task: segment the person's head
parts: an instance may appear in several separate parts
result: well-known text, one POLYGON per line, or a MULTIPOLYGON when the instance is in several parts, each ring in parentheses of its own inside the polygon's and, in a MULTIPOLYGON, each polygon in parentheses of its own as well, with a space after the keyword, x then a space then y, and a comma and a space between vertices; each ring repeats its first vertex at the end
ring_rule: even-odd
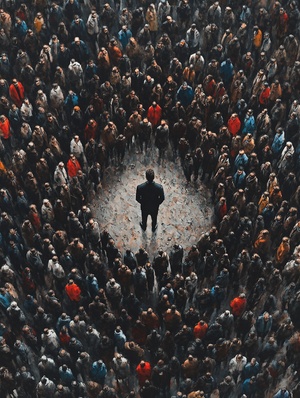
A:
POLYGON ((266 311, 263 315, 263 318, 265 322, 268 322, 270 317, 269 313, 267 312, 266 311))
POLYGON ((147 181, 151 182, 153 181, 155 176, 154 171, 153 169, 148 169, 146 172, 146 177, 147 181))
POLYGON ((252 358, 250 362, 253 367, 255 365, 257 361, 256 362, 256 358, 252 358))

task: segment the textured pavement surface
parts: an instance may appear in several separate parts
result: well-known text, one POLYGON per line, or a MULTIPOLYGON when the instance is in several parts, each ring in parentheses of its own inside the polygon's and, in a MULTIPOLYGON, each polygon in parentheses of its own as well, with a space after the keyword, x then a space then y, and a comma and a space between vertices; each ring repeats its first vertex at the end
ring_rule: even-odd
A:
POLYGON ((186 255, 190 247, 197 242, 202 232, 207 230, 211 223, 212 210, 209 190, 200 181, 188 183, 186 181, 178 157, 174 162, 170 153, 166 159, 159 161, 157 149, 153 148, 145 154, 137 153, 126 154, 123 165, 113 164, 106 169, 101 189, 92 202, 91 208, 102 229, 106 228, 112 236, 122 253, 129 248, 135 252, 142 246, 150 253, 150 260, 160 248, 168 252, 174 243, 179 243, 183 246, 186 255), (151 218, 148 216, 148 228, 144 233, 139 226, 141 219, 140 205, 135 200, 136 186, 145 181, 145 170, 150 167, 154 169, 156 177, 155 181, 163 185, 165 194, 165 200, 160 207, 158 218, 158 229, 154 234, 151 230, 151 218))

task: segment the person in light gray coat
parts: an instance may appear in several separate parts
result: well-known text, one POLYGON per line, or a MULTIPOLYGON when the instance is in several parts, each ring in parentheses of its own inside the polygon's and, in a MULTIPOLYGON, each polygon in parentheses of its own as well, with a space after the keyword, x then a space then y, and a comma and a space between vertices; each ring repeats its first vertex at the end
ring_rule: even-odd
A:
POLYGON ((64 95, 61 88, 58 84, 59 83, 54 83, 52 84, 52 88, 50 91, 50 96, 49 94, 50 100, 50 104, 53 109, 54 110, 59 114, 62 110, 64 103, 64 95))

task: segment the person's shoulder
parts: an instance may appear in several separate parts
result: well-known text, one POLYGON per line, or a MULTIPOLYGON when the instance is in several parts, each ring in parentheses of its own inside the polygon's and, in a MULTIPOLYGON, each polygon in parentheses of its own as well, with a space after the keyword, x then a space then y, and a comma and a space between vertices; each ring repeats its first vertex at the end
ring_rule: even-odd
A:
POLYGON ((137 186, 137 189, 141 189, 145 188, 148 184, 149 183, 145 182, 140 184, 137 186))
POLYGON ((158 183, 154 182, 153 184, 155 187, 155 188, 159 189, 163 189, 162 185, 158 183))

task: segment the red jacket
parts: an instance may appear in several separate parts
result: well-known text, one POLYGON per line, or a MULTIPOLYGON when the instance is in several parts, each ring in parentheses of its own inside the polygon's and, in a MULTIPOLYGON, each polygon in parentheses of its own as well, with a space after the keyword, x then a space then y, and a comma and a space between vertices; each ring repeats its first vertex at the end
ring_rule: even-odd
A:
POLYGON ((288 20, 289 18, 287 13, 285 11, 284 13, 279 15, 279 27, 281 27, 284 33, 286 32, 288 24, 288 20))
POLYGON ((223 218, 227 213, 227 206, 226 201, 224 204, 220 205, 218 211, 220 219, 224 219, 223 218))
POLYGON ((30 211, 28 215, 28 217, 29 219, 36 231, 39 231, 41 229, 42 225, 40 217, 38 213, 34 211, 30 211))
POLYGON ((98 126, 98 125, 95 121, 92 125, 87 124, 84 131, 84 138, 85 142, 88 142, 91 138, 96 139, 97 132, 98 126))
POLYGON ((204 90, 206 95, 209 96, 214 96, 214 95, 216 88, 216 84, 214 79, 211 80, 211 81, 206 84, 204 90))
POLYGON ((12 100, 15 104, 16 106, 20 108, 25 97, 24 90, 24 88, 21 82, 18 82, 17 85, 19 89, 19 93, 17 90, 14 84, 11 84, 9 88, 9 94, 12 100))
POLYGON ((81 168, 80 164, 76 158, 72 159, 69 159, 67 163, 67 169, 69 177, 72 178, 76 176, 79 170, 81 170, 81 168))
POLYGON ((71 336, 69 334, 65 333, 63 333, 62 330, 59 334, 59 338, 61 343, 64 345, 70 344, 69 343, 71 339, 71 336))
POLYGON ((241 127, 241 122, 237 115, 234 119, 232 116, 231 116, 228 121, 228 129, 232 136, 236 136, 238 133, 241 127))
POLYGON ((143 368, 140 363, 136 368, 137 375, 139 382, 140 386, 143 386, 146 380, 151 380, 151 366, 149 362, 145 362, 145 364, 143 368))
POLYGON ((162 109, 157 103, 156 107, 150 106, 147 113, 148 120, 150 121, 153 127, 155 127, 160 123, 162 116, 162 109))
POLYGON ((268 104, 268 100, 270 96, 270 87, 266 87, 261 93, 259 97, 259 103, 262 105, 266 105, 268 104))
POLYGON ((246 298, 239 297, 235 297, 230 303, 230 306, 232 310, 232 314, 237 317, 241 316, 243 313, 246 307, 246 298))

